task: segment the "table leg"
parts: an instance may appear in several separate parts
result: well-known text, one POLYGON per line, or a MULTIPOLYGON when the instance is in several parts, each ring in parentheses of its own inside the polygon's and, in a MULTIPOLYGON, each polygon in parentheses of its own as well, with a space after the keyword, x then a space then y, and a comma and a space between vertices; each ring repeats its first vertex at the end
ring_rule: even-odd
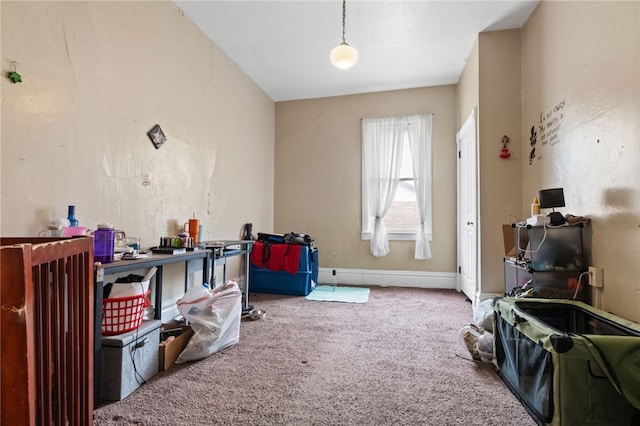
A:
POLYGON ((249 289, 250 275, 249 277, 250 271, 249 263, 250 261, 250 254, 248 250, 245 256, 245 298, 244 305, 245 309, 249 310, 249 289))
POLYGON ((101 397, 100 393, 101 383, 101 350, 102 328, 103 297, 104 283, 104 275, 102 270, 99 270, 94 279, 94 321, 94 364, 93 368, 94 372, 94 408, 97 407, 101 397))
POLYGON ((161 320, 162 310, 162 283, 163 269, 162 265, 158 265, 157 270, 155 274, 155 294, 154 319, 161 320))
POLYGON ((203 258, 203 282, 207 283, 211 289, 211 284, 209 276, 209 257, 208 255, 203 258))

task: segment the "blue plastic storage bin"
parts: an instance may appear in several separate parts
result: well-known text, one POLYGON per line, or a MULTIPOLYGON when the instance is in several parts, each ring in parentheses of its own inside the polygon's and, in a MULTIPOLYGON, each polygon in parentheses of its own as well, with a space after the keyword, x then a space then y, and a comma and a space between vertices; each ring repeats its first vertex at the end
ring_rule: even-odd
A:
POLYGON ((318 259, 318 250, 314 248, 311 252, 311 278, 313 282, 316 286, 318 283, 319 266, 318 259))
POLYGON ((272 271, 266 268, 257 267, 251 262, 250 269, 250 291, 260 293, 267 293, 306 296, 313 290, 318 278, 318 249, 310 250, 307 246, 301 247, 298 271, 295 275, 285 271, 272 271))

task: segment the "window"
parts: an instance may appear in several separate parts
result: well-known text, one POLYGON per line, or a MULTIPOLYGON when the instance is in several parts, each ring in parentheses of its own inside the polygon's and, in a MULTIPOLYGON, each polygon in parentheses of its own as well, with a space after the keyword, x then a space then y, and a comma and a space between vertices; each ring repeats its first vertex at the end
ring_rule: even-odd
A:
POLYGON ((387 231, 390 239, 406 239, 415 240, 417 226, 419 222, 419 218, 416 197, 412 159, 406 133, 404 133, 401 164, 398 185, 392 204, 384 218, 387 231))
POLYGON ((372 255, 383 256, 388 253, 388 240, 416 240, 416 259, 431 258, 429 243, 431 239, 431 134, 432 114, 379 118, 364 118, 362 124, 362 238, 372 241, 372 255))

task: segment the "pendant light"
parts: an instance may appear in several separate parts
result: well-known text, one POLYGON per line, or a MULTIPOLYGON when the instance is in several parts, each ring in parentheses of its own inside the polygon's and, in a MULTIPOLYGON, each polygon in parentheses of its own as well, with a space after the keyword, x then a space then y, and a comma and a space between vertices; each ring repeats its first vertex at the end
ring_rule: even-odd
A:
POLYGON ((358 52, 345 41, 345 27, 346 5, 346 0, 343 0, 342 17, 342 43, 337 46, 331 51, 330 56, 331 63, 336 67, 342 69, 347 69, 353 66, 358 60, 358 52))

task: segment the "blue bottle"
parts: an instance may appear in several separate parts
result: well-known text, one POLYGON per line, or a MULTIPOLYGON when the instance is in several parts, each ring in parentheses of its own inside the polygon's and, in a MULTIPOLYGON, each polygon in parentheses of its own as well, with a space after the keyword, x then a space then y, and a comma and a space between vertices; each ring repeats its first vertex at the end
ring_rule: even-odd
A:
POLYGON ((75 227, 79 226, 79 221, 76 219, 75 214, 75 206, 73 205, 69 205, 68 208, 68 215, 67 220, 68 218, 71 227, 75 227))

